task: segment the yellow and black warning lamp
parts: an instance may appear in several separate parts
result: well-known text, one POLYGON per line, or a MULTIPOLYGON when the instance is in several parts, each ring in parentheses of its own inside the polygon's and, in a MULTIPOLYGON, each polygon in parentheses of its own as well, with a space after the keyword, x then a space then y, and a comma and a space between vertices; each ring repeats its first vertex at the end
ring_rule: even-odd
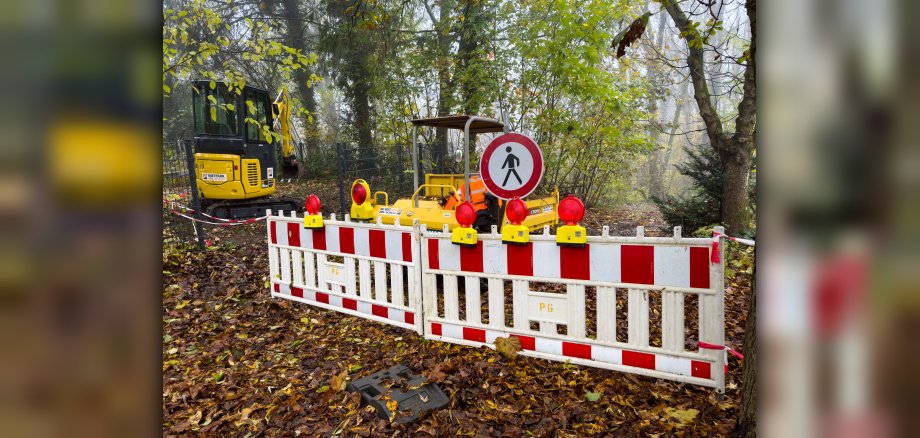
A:
POLYGON ((521 224, 526 219, 528 212, 525 202, 516 197, 508 202, 506 206, 506 215, 510 223, 503 225, 501 233, 503 243, 525 245, 529 242, 529 228, 521 224))
POLYGON ((315 194, 311 194, 305 201, 305 207, 306 213, 304 217, 304 228, 313 229, 319 229, 324 227, 322 216, 320 212, 321 206, 320 200, 315 194))
POLYGON ((353 201, 350 212, 350 216, 352 220, 373 220, 374 213, 372 204, 369 196, 370 192, 368 183, 362 179, 358 179, 353 182, 351 189, 351 196, 353 201))
POLYGON ((453 229, 452 234, 452 243, 469 247, 475 247, 478 242, 478 231, 471 227, 475 221, 476 215, 475 207, 468 200, 455 207, 455 217, 460 226, 453 229))
POLYGON ((566 223, 556 229, 556 241, 558 245, 565 246, 569 246, 584 247, 588 241, 585 228, 577 224, 583 218, 585 210, 584 205, 578 198, 570 194, 559 203, 557 209, 558 217, 566 223))

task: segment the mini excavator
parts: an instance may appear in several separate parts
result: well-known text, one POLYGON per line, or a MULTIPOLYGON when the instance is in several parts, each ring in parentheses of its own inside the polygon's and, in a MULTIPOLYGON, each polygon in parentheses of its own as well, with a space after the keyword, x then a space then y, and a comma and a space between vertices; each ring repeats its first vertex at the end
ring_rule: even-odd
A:
POLYGON ((234 219, 260 216, 268 209, 275 211, 297 211, 301 209, 300 202, 275 198, 276 178, 275 167, 280 165, 283 178, 300 178, 303 173, 303 166, 295 151, 290 116, 290 103, 286 89, 282 90, 273 102, 267 91, 248 86, 235 90, 220 82, 196 81, 193 85, 194 146, 195 170, 198 190, 206 213, 219 218, 234 219), (272 132, 281 133, 280 164, 278 142, 272 140, 272 132))

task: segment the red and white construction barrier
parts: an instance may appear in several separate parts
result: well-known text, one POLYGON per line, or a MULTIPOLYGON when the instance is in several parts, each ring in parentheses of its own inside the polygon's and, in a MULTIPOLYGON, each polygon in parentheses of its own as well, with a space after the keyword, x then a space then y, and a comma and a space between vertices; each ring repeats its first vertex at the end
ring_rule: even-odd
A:
POLYGON ((532 235, 529 243, 522 245, 503 244, 498 233, 481 233, 475 247, 454 245, 447 230, 430 231, 421 226, 406 227, 349 221, 330 218, 322 229, 304 229, 303 220, 292 215, 267 217, 272 295, 413 330, 431 339, 473 346, 492 346, 498 337, 517 336, 523 349, 520 354, 713 387, 722 392, 725 385, 724 350, 707 349, 705 345, 724 345, 724 266, 720 263, 710 263, 711 238, 681 238, 679 226, 672 237, 646 238, 640 226, 635 237, 612 237, 605 226, 602 236, 589 236, 585 247, 559 246, 550 234, 532 235), (697 296, 699 328, 688 336, 699 340, 699 349, 686 349, 684 302, 687 295, 697 296), (650 341, 650 298, 652 293, 661 294, 661 345, 655 347, 650 341), (617 312, 618 289, 627 295, 627 312, 617 312), (617 339, 617 320, 626 321, 627 339, 617 339), (597 321, 589 337, 587 320, 597 321), (597 305, 590 309, 587 305, 590 296, 597 305))
POLYGON ((417 268, 413 260, 418 260, 418 232, 408 227, 352 222, 335 220, 334 214, 321 229, 305 229, 302 221, 292 212, 292 216, 270 216, 267 220, 270 270, 273 286, 273 296, 292 300, 421 332, 419 281, 417 268))
POLYGON ((498 233, 480 234, 476 248, 453 245, 446 230, 422 232, 423 312, 426 338, 466 345, 493 347, 495 338, 513 336, 520 339, 524 355, 575 363, 708 386, 723 390, 725 376, 722 353, 703 349, 692 351, 686 349, 684 297, 691 294, 698 297, 699 324, 698 339, 724 345, 723 265, 709 263, 710 238, 681 238, 679 228, 671 238, 646 238, 640 226, 636 237, 610 237, 606 231, 600 236, 589 237, 585 247, 558 246, 553 235, 532 235, 528 245, 503 244, 498 233), (649 337, 649 293, 661 293, 661 347, 652 346, 649 337), (596 334, 588 337, 586 296, 592 294, 596 300, 596 334), (626 289, 627 311, 625 315, 617 315, 616 290, 626 289), (627 339, 618 341, 616 333, 617 320, 626 317, 627 339), (488 316, 482 315, 481 286, 486 288, 488 316), (505 309, 506 293, 505 286, 511 284, 511 309, 505 309), (512 320, 506 325, 506 315, 510 310, 512 320))

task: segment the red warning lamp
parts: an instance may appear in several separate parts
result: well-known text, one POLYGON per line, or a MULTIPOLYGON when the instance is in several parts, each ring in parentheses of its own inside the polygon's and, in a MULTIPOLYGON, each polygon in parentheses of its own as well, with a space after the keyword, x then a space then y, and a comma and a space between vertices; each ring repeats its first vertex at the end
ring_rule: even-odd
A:
POLYGON ((525 202, 518 198, 515 198, 508 202, 506 209, 506 215, 512 225, 519 225, 526 219, 528 212, 525 202))
POLYGON ((466 201, 457 206, 455 210, 455 214, 457 221, 462 227, 466 228, 470 228, 475 221, 476 212, 473 204, 468 201, 466 201))
POLYGON ((305 201, 305 210, 311 215, 318 215, 321 208, 321 203, 319 199, 315 194, 311 194, 305 201))
POLYGON ((351 196, 355 204, 363 204, 366 199, 368 194, 367 190, 363 184, 353 184, 351 196))
POLYGON ((324 227, 322 216, 320 213, 321 205, 319 198, 315 194, 311 194, 305 201, 305 209, 307 213, 304 216, 304 228, 311 229, 319 229, 324 227))
POLYGON ((559 203, 558 208, 558 216, 568 225, 576 225, 583 218, 585 210, 584 205, 578 198, 570 194, 559 203))

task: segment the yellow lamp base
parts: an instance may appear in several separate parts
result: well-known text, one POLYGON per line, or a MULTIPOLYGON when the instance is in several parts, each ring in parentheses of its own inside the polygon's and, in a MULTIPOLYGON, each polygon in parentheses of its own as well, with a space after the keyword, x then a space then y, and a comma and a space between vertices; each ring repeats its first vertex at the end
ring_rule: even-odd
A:
POLYGON ((501 234, 503 243, 518 244, 523 245, 529 243, 529 236, 530 236, 528 227, 520 225, 505 224, 502 228, 501 234))
POLYGON ((324 226, 323 220, 321 215, 305 215, 304 220, 304 228, 311 229, 316 229, 323 228, 324 226))
POLYGON ((478 232, 472 228, 457 227, 452 230, 452 243, 463 246, 474 247, 478 244, 478 232))
POLYGON ((558 245, 583 247, 587 241, 587 235, 584 227, 577 225, 564 225, 557 228, 556 233, 556 241, 558 245))
POLYGON ((353 220, 373 220, 374 212, 373 207, 370 202, 366 202, 360 205, 353 203, 351 207, 350 214, 350 218, 353 220))

